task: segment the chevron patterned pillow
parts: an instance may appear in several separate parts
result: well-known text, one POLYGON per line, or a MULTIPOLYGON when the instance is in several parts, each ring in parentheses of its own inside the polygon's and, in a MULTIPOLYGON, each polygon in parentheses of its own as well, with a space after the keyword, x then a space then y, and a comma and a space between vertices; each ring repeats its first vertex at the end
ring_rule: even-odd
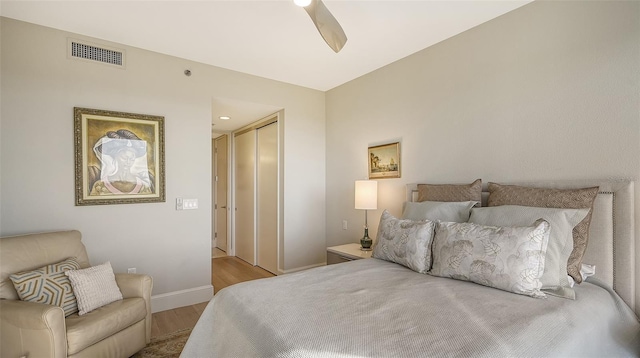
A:
POLYGON ((61 262, 45 266, 34 270, 17 273, 10 275, 11 282, 12 281, 20 299, 24 301, 60 306, 65 311, 65 317, 78 312, 77 302, 69 278, 65 275, 65 271, 81 269, 75 258, 70 258, 61 262))

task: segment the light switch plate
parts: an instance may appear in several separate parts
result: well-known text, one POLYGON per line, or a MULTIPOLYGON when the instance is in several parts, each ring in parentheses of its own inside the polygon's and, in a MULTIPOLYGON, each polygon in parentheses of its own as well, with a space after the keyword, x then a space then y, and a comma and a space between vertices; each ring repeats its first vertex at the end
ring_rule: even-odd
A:
POLYGON ((198 209, 198 199, 190 199, 176 198, 176 210, 193 210, 198 209))
POLYGON ((186 210, 193 210, 198 209, 198 199, 183 199, 183 209, 186 210))

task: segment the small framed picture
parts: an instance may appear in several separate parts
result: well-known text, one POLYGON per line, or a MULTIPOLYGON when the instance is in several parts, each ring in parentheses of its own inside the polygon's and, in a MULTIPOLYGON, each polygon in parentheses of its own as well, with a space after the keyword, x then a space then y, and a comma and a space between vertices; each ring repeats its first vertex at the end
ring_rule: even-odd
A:
POLYGON ((76 205, 96 205, 165 202, 165 168, 164 145, 164 117, 140 114, 117 112, 75 107, 74 113, 75 169, 76 205))
POLYGON ((368 149, 368 157, 369 179, 392 178, 400 178, 400 142, 370 147, 368 149))

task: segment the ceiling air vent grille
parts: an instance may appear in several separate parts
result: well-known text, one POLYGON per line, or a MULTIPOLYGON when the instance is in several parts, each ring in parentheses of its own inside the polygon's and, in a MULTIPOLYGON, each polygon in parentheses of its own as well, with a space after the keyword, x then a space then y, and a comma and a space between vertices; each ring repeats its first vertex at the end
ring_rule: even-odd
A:
POLYGON ((124 52, 119 50, 100 47, 72 40, 69 44, 69 48, 71 57, 74 58, 89 60, 117 66, 124 66, 124 52))

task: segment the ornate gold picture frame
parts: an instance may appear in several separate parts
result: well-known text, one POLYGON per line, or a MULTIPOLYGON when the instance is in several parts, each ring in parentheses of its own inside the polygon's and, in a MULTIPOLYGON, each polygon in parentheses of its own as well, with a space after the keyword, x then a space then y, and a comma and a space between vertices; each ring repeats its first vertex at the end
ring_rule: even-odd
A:
POLYGON ((74 113, 75 171, 76 205, 96 205, 165 202, 164 117, 75 107, 74 113))
POLYGON ((394 178, 401 178, 400 165, 400 143, 398 142, 388 144, 370 147, 368 149, 368 157, 369 179, 394 178))

